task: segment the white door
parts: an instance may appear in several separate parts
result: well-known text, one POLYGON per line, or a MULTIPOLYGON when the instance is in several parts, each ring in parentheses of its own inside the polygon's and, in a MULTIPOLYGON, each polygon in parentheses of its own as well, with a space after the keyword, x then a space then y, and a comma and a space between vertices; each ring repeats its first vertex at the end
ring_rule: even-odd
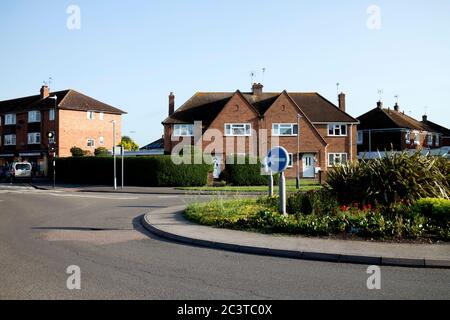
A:
POLYGON ((213 175, 214 179, 219 179, 221 172, 221 163, 222 157, 220 156, 214 156, 213 159, 213 175))
POLYGON ((314 158, 315 158, 313 154, 304 154, 303 157, 303 177, 306 178, 315 178, 315 163, 314 158))

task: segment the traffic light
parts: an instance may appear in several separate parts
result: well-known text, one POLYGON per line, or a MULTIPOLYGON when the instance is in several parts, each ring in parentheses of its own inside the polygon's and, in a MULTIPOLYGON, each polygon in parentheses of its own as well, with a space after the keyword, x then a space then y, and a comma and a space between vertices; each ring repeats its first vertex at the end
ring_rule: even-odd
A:
POLYGON ((55 137, 55 133, 51 131, 48 131, 47 134, 48 139, 53 139, 55 137))

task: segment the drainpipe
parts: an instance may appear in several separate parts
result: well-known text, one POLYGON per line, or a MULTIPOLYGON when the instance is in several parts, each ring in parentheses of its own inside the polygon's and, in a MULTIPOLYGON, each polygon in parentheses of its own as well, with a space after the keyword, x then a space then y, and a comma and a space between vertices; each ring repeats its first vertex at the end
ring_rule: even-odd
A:
POLYGON ((353 141, 353 124, 351 124, 350 127, 350 141, 349 139, 350 147, 350 161, 353 162, 353 147, 352 149, 353 141))

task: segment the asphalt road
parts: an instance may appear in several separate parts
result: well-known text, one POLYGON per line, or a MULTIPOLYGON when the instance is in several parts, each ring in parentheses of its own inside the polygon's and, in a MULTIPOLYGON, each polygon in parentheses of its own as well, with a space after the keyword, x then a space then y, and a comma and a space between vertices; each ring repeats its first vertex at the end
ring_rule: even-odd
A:
POLYGON ((367 266, 316 262, 248 255, 188 246, 163 240, 149 234, 141 227, 139 220, 142 215, 156 208, 177 205, 197 200, 197 196, 161 195, 103 194, 39 191, 25 186, 19 187, 0 184, 0 299, 414 299, 450 299, 450 270, 383 267, 381 271, 381 290, 368 290, 366 284, 368 276, 367 266), (81 268, 81 290, 68 290, 66 268, 72 264, 81 268))

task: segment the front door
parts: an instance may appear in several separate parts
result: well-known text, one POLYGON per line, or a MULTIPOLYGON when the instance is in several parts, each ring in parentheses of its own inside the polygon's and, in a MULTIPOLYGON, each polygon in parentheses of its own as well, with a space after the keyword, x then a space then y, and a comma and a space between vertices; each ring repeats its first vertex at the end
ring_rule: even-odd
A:
POLYGON ((303 157, 303 177, 306 178, 315 178, 315 167, 314 154, 304 154, 303 157))
POLYGON ((221 172, 221 163, 222 157, 219 155, 217 155, 213 157, 213 175, 214 179, 219 179, 221 172))

